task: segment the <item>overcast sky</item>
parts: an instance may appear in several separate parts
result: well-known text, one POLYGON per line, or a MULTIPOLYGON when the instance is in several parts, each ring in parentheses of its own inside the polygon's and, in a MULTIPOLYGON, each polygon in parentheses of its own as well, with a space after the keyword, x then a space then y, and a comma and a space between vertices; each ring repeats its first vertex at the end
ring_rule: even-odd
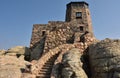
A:
MULTIPOLYGON (((44 24, 48 22, 49 21, 64 21, 65 19, 66 4, 72 1, 82 1, 80 0, 0 0, 0 49, 7 49, 16 46, 20 45, 21 46, 28 46, 29 48, 32 31, 32 28, 33 24, 44 24)), ((120 40, 120 0, 81 0, 89 3, 89 7, 91 12, 92 21, 94 33, 97 39, 112 38, 112 39, 117 38, 119 38, 120 40)))

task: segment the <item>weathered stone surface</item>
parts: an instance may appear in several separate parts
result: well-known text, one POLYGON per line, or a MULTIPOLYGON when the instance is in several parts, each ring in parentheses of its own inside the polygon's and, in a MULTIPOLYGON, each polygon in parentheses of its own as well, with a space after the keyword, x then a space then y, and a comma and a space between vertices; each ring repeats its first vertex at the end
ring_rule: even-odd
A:
POLYGON ((82 62, 80 60, 82 54, 80 53, 79 49, 74 48, 72 49, 63 55, 62 63, 63 65, 62 73, 62 77, 60 78, 88 78, 83 69, 82 68, 82 62))
MULTIPOLYGON (((32 60, 39 60, 39 59, 42 55, 42 54, 44 47, 45 41, 45 37, 42 39, 41 40, 38 45, 37 43, 36 45, 32 51, 31 52, 30 62, 32 60)), ((51 46, 51 45, 50 44, 50 46, 51 46)))
POLYGON ((26 67, 26 65, 29 65, 30 63, 23 60, 21 60, 13 56, 0 56, 0 78, 21 78, 22 73, 26 67))
MULTIPOLYGON (((72 48, 78 48, 79 49, 81 54, 85 53, 86 55, 87 48, 89 45, 95 42, 97 42, 97 40, 93 37, 90 36, 90 34, 87 34, 85 37, 85 41, 87 42, 83 43, 81 42, 72 44, 62 45, 60 46, 62 47, 57 47, 59 48, 61 52, 57 59, 56 60, 53 67, 52 71, 51 78, 56 78, 60 75, 58 74, 62 71, 59 70, 61 70, 60 66, 61 68, 62 57, 64 53, 65 53, 72 48), (71 46, 71 47, 70 48, 70 46, 71 46)), ((87 59, 89 57, 85 56, 85 63, 84 61, 85 64, 83 66, 85 70, 89 77, 89 72, 88 59, 87 59), (87 58, 86 58, 86 57, 87 57, 87 58)), ((57 49, 55 50, 58 51, 57 49)))
POLYGON ((27 73, 23 73, 21 77, 22 78, 36 78, 36 76, 32 74, 27 73))
POLYGON ((42 51, 41 47, 40 49, 41 45, 39 43, 36 47, 36 49, 35 47, 31 53, 31 54, 30 60, 38 60, 42 54, 41 50, 42 51))
POLYGON ((25 57, 25 60, 29 60, 30 58, 30 54, 31 52, 29 48, 21 46, 17 46, 12 48, 11 48, 6 51, 5 55, 13 56, 17 56, 18 58, 22 56, 20 55, 22 55, 26 56, 22 58, 24 59, 25 57))
POLYGON ((89 47, 89 58, 91 66, 92 76, 92 78, 120 78, 120 40, 116 40, 107 39, 103 40, 97 43, 93 44, 89 47))
POLYGON ((0 50, 0 56, 3 55, 5 55, 6 50, 0 50))
POLYGON ((7 69, 7 67, 4 69, 0 69, 0 78, 21 78, 21 71, 17 69, 8 67, 7 69))

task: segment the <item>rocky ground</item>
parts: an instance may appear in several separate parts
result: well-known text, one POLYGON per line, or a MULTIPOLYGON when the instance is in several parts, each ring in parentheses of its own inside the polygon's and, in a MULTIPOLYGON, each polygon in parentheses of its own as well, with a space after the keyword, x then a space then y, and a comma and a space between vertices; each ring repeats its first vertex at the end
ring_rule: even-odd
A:
POLYGON ((20 46, 16 46, 16 47, 11 48, 6 51, 4 50, 0 50, 0 78, 21 78, 22 72, 24 72, 27 66, 31 65, 31 63, 27 61, 25 61, 26 58, 26 60, 30 58, 30 52, 29 48, 20 46))
MULTIPOLYGON (((95 42, 93 44, 89 45, 85 51, 87 53, 80 52, 82 51, 77 48, 72 48, 68 51, 64 53, 62 59, 61 63, 58 64, 58 68, 55 71, 59 72, 59 75, 56 75, 56 77, 50 77, 53 78, 120 78, 120 60, 119 62, 120 56, 120 40, 116 39, 117 40, 107 39, 106 39, 101 41, 95 42)), ((36 78, 35 75, 30 73, 30 67, 37 61, 28 62, 31 58, 31 51, 29 48, 20 46, 19 46, 6 50, 0 50, 0 78, 36 78)))

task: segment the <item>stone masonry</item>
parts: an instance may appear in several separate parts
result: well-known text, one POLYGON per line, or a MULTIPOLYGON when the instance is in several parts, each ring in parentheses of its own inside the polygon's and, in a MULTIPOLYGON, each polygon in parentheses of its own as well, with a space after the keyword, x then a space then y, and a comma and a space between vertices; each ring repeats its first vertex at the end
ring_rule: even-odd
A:
POLYGON ((33 49, 39 44, 41 44, 43 48, 42 49, 43 52, 41 53, 43 54, 50 51, 50 50, 55 48, 56 47, 60 45, 67 44, 71 44, 75 43, 80 42, 80 38, 82 34, 84 34, 87 30, 91 35, 92 36, 93 36, 92 25, 90 15, 89 7, 88 3, 84 2, 69 2, 71 3, 67 4, 66 15, 65 22, 61 21, 49 21, 48 24, 34 24, 33 27, 32 36, 30 45, 31 49, 33 49), (44 41, 44 43, 43 43, 42 44, 41 41, 43 42, 44 41))

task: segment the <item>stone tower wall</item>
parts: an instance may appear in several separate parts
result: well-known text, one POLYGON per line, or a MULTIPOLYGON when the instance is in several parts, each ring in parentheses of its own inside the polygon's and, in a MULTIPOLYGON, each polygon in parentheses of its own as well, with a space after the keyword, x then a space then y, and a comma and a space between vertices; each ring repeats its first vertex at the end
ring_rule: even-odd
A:
POLYGON ((85 27, 84 28, 83 34, 85 31, 88 31, 92 33, 92 25, 90 13, 89 9, 89 5, 85 2, 70 2, 72 3, 67 4, 66 17, 66 22, 70 22, 78 24, 75 26, 79 26, 77 25, 81 26, 85 27), (77 18, 76 15, 77 12, 81 12, 82 14, 81 13, 81 18, 77 18), (81 25, 82 24, 84 25, 81 25))
POLYGON ((92 35, 93 37, 93 35, 92 22, 91 18, 90 14, 91 16, 89 8, 86 8, 86 14, 87 18, 86 16, 87 20, 88 28, 89 31, 92 35))
POLYGON ((31 40, 30 45, 31 48, 33 48, 38 44, 39 44, 40 41, 43 37, 42 33, 43 35, 42 31, 46 30, 47 24, 34 24, 33 27, 31 40))
POLYGON ((73 32, 70 27, 70 23, 66 23, 64 22, 60 23, 56 22, 52 22, 47 26, 54 26, 54 29, 50 30, 49 31, 47 34, 46 40, 45 43, 44 52, 48 52, 49 50, 54 48, 58 46, 63 44, 70 43, 70 41, 69 41, 73 34, 73 32))

